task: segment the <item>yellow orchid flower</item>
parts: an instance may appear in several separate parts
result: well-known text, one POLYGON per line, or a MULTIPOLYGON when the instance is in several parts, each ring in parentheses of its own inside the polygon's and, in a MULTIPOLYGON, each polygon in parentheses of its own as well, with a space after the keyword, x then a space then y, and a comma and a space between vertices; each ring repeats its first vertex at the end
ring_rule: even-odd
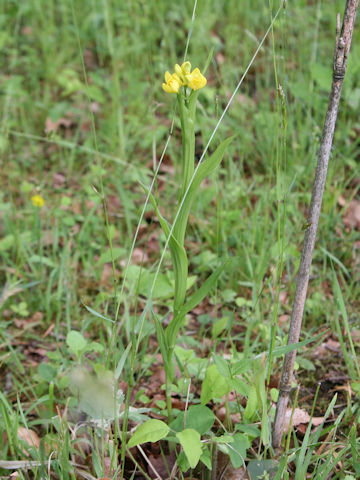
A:
POLYGON ((181 66, 179 64, 175 64, 175 66, 174 68, 176 73, 182 81, 184 83, 186 83, 185 76, 189 74, 190 74, 191 68, 191 64, 189 61, 185 61, 181 66))
POLYGON ((199 69, 200 68, 196 68, 190 73, 185 75, 186 84, 191 88, 194 90, 197 90, 202 88, 206 86, 207 82, 206 78, 202 75, 199 69))
POLYGON ((38 208, 42 208, 45 204, 45 200, 39 195, 35 195, 31 197, 31 201, 34 206, 38 208))
POLYGON ((170 93, 178 93, 179 89, 183 84, 182 80, 181 79, 178 75, 177 73, 169 74, 171 73, 167 71, 165 74, 165 82, 167 83, 162 83, 162 87, 165 92, 170 93))

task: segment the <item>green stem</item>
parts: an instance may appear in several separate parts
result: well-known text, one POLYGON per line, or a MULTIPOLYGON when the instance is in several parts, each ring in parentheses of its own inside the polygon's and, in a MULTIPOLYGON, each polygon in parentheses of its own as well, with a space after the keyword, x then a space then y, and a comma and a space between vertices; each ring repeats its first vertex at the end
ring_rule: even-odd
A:
MULTIPOLYGON (((179 194, 179 201, 181 201, 190 182, 194 171, 195 138, 194 122, 194 118, 185 104, 185 99, 183 95, 179 93, 178 98, 181 124, 182 138, 182 151, 181 174, 181 186, 179 194)), ((184 238, 183 238, 179 240, 182 245, 184 238)))
POLYGON ((166 371, 166 401, 168 416, 168 423, 170 424, 173 419, 172 411, 172 407, 171 388, 171 381, 170 376, 166 371))

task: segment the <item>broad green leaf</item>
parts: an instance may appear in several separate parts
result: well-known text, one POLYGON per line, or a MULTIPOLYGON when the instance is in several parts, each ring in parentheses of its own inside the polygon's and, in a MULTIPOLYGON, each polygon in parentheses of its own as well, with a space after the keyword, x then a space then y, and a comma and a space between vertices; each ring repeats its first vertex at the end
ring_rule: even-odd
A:
POLYGON ((187 458, 191 468, 195 468, 199 461, 202 454, 202 445, 200 435, 197 431, 189 428, 177 433, 176 436, 178 438, 187 458))
POLYGON ((238 431, 240 431, 244 433, 249 437, 254 438, 252 439, 260 437, 261 432, 260 432, 259 428, 254 425, 248 424, 236 424, 235 426, 235 430, 238 431))
POLYGON ((68 333, 66 338, 66 342, 70 350, 78 356, 86 347, 87 346, 87 342, 86 340, 80 332, 72 330, 68 333))
POLYGON ((211 454, 210 450, 208 446, 204 445, 203 447, 203 451, 200 457, 200 460, 211 472, 212 468, 212 463, 211 454))
POLYGON ((229 454, 230 459, 233 466, 236 469, 240 468, 244 463, 246 456, 246 451, 251 445, 246 435, 241 433, 237 433, 233 435, 233 442, 230 444, 228 444, 229 454))
POLYGON ((213 399, 217 399, 221 397, 229 392, 229 386, 226 380, 220 373, 216 365, 212 365, 207 368, 205 378, 202 385, 201 395, 200 399, 202 405, 204 405, 213 399))
MULTIPOLYGON (((154 282, 155 274, 147 269, 136 265, 131 265, 128 270, 128 284, 132 285, 138 289, 138 293, 145 297, 149 297, 154 282)), ((176 292, 176 276, 174 279, 172 272, 168 272, 166 275, 160 273, 157 277, 154 287, 153 286, 152 298, 157 299, 164 299, 171 298, 174 294, 174 289, 176 292)), ((195 281, 196 277, 187 278, 187 274, 184 278, 184 291, 192 285, 195 281)))
POLYGON ((231 369, 229 364, 227 360, 226 360, 222 357, 218 355, 214 355, 214 361, 220 374, 224 377, 228 379, 230 379, 232 375, 231 374, 231 369))
POLYGON ((176 462, 181 471, 184 472, 188 471, 190 468, 190 466, 187 458, 184 451, 181 451, 177 458, 177 462, 176 462))
POLYGON ((186 413, 186 421, 184 426, 184 420, 185 412, 180 412, 175 420, 171 424, 172 429, 178 432, 185 428, 192 429, 196 430, 200 435, 207 433, 212 427, 214 423, 215 419, 215 415, 208 407, 201 405, 194 405, 189 407, 188 411, 186 413))
POLYGON ((231 388, 231 390, 235 390, 237 394, 238 393, 245 397, 247 397, 249 393, 249 385, 243 380, 235 376, 229 379, 228 380, 229 385, 231 388))
POLYGON ((131 448, 137 445, 148 442, 156 442, 166 437, 170 430, 169 426, 161 420, 151 419, 138 427, 130 439, 128 443, 128 447, 131 448))
POLYGON ((253 359, 243 358, 242 359, 236 362, 232 367, 232 371, 233 375, 238 375, 244 373, 248 371, 252 368, 253 363, 253 359))

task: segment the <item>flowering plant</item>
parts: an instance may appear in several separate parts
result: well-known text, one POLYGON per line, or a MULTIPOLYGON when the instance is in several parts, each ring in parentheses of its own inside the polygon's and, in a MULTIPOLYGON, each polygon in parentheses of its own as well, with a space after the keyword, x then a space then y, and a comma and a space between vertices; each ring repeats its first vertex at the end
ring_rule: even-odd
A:
POLYGON ((199 90, 206 86, 207 80, 197 67, 191 72, 191 64, 187 61, 181 65, 175 64, 174 73, 165 72, 165 81, 162 85, 163 90, 168 93, 176 93, 181 123, 182 147, 181 172, 179 189, 178 208, 172 226, 160 213, 157 203, 151 192, 149 197, 167 239, 171 254, 175 280, 173 307, 173 318, 165 329, 154 312, 155 325, 161 353, 163 358, 166 376, 167 407, 169 417, 171 417, 171 399, 170 386, 175 376, 175 371, 173 358, 176 339, 187 313, 198 305, 209 292, 224 269, 226 262, 222 262, 218 268, 212 273, 190 298, 186 299, 188 272, 188 259, 184 244, 185 235, 192 203, 203 179, 215 170, 220 163, 227 147, 233 137, 227 139, 220 144, 212 155, 200 160, 195 168, 195 133, 196 107, 199 90))
POLYGON ((179 93, 179 89, 183 86, 188 87, 195 91, 202 88, 206 86, 207 82, 206 78, 200 72, 199 68, 195 68, 191 73, 191 65, 188 60, 181 65, 176 64, 174 68, 175 72, 171 74, 167 71, 165 74, 165 81, 162 85, 163 90, 168 93, 179 93))

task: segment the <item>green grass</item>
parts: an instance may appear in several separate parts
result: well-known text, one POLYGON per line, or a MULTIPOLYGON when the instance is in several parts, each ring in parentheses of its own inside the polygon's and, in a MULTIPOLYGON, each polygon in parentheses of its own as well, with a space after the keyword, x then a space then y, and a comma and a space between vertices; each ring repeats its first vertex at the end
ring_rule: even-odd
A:
MULTIPOLYGON (((150 185, 174 118, 175 99, 160 90, 164 72, 182 61, 193 10, 193 2, 124 2, 72 0, 4 1, 0 7, 1 124, 0 129, 1 292, 0 345, 0 458, 3 462, 33 460, 43 465, 17 469, 21 478, 76 478, 84 471, 95 477, 147 478, 149 467, 137 450, 125 451, 123 417, 129 415, 128 439, 134 426, 153 415, 166 420, 165 396, 153 320, 146 314, 148 280, 157 268, 166 240, 151 206, 146 207, 121 299, 124 271, 146 196, 140 184, 150 185), (93 421, 95 405, 85 403, 93 388, 114 399, 117 390, 124 390, 126 410, 120 396, 102 423, 93 421), (36 447, 19 438, 18 427, 34 430, 41 441, 36 447), (87 343, 75 346, 67 336, 73 329, 81 332, 87 343), (38 193, 45 199, 44 209, 36 209, 29 198, 38 193), (131 475, 134 468, 146 473, 131 475)), ((185 242, 195 292, 224 256, 233 259, 213 291, 189 317, 179 336, 176 352, 179 374, 174 386, 177 408, 199 404, 206 369, 213 361, 238 393, 208 404, 219 420, 204 436, 213 453, 221 449, 216 439, 227 432, 242 432, 251 445, 246 451, 246 465, 251 473, 255 461, 275 460, 265 433, 274 412, 270 405, 270 388, 277 387, 283 357, 275 355, 271 367, 251 360, 260 353, 285 345, 296 278, 319 145, 330 86, 336 12, 343 12, 343 2, 300 2, 290 2, 281 13, 210 146, 210 153, 227 136, 236 135, 216 173, 207 179, 193 205, 185 242), (283 100, 276 92, 277 82, 285 92, 283 100), (251 402, 253 390, 258 392, 257 401, 251 402)), ((359 376, 353 353, 359 354, 359 231, 343 224, 346 207, 339 204, 339 196, 359 201, 359 39, 357 28, 346 75, 322 209, 301 339, 308 340, 320 332, 337 343, 332 353, 317 356, 314 343, 300 349, 296 382, 300 387, 296 405, 317 416, 324 416, 335 389, 340 387, 334 409, 320 434, 292 429, 276 468, 278 478, 306 478, 297 467, 303 457, 313 478, 360 476, 358 397, 342 388, 349 384, 359 394, 359 376), (317 382, 323 382, 316 397, 317 382)), ((208 85, 200 94, 196 130, 196 158, 200 156, 226 104, 272 19, 267 1, 199 0, 187 57, 202 69, 212 47, 215 52, 207 73, 208 85)), ((180 123, 175 115, 174 129, 154 189, 162 213, 169 220, 176 211, 180 170, 180 123)), ((161 319, 167 315, 172 304, 171 295, 164 294, 172 268, 170 253, 166 251, 160 273, 163 284, 151 305, 161 319)), ((145 448, 145 454, 168 454, 166 442, 145 448)), ((206 467, 193 478, 211 478, 206 467)), ((0 462, 1 476, 9 473, 0 462)))

